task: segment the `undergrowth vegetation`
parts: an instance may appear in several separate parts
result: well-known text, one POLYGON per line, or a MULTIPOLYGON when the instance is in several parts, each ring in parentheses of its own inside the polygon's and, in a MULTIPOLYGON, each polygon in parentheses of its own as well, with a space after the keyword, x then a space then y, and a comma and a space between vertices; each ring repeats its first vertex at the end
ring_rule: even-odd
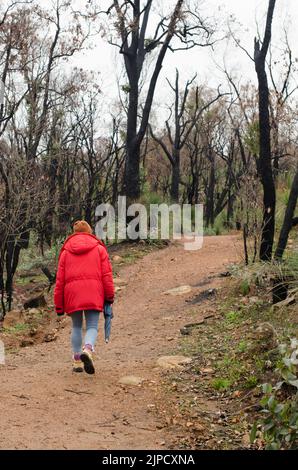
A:
POLYGON ((171 375, 170 380, 174 381, 176 391, 184 390, 183 409, 179 411, 190 421, 195 409, 208 431, 200 437, 194 437, 196 446, 200 448, 237 449, 241 448, 266 449, 288 449, 297 448, 298 424, 298 378, 297 361, 298 316, 297 305, 298 263, 297 241, 294 237, 283 262, 241 264, 229 266, 230 277, 218 291, 215 298, 205 302, 197 308, 197 316, 201 310, 207 319, 195 326, 190 335, 181 337, 178 353, 193 357, 192 366, 186 371, 171 375), (201 400, 215 402, 224 418, 202 410, 198 405, 201 400), (274 288, 286 284, 286 298, 274 304, 274 288))

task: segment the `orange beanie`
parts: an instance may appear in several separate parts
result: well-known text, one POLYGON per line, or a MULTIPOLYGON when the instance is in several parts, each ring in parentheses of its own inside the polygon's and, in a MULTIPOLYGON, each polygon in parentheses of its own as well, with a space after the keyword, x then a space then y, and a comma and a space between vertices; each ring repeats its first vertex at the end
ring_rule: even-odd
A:
POLYGON ((92 234, 92 230, 90 226, 86 221, 82 220, 81 220, 74 223, 73 228, 74 233, 85 233, 92 234))

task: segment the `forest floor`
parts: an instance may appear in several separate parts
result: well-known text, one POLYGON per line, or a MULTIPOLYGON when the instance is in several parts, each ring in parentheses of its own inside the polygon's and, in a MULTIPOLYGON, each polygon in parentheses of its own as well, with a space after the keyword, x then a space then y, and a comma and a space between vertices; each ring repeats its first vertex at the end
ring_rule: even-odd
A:
MULTIPOLYGON (((241 234, 231 234, 226 236, 205 237, 203 248, 197 251, 185 251, 181 243, 172 243, 165 248, 157 250, 126 248, 123 252, 111 253, 116 278, 117 298, 115 304, 111 343, 106 345, 103 339, 103 319, 96 351, 96 375, 73 374, 70 347, 70 319, 57 321, 53 312, 51 294, 47 295, 48 305, 42 309, 29 310, 26 318, 16 310, 7 316, 5 328, 0 337, 8 350, 5 365, 1 365, 0 402, 0 449, 144 449, 249 448, 248 432, 249 420, 242 409, 253 407, 256 401, 247 402, 256 391, 257 373, 246 365, 242 375, 238 357, 232 357, 228 346, 237 344, 239 355, 246 353, 246 345, 242 335, 250 326, 248 318, 240 319, 238 313, 250 303, 248 297, 233 291, 232 281, 224 276, 230 265, 241 260, 242 247, 241 234), (238 311, 231 310, 231 301, 238 303, 238 311)), ((27 296, 23 281, 18 284, 19 297, 27 296)), ((33 291, 39 288, 35 279, 33 291)))

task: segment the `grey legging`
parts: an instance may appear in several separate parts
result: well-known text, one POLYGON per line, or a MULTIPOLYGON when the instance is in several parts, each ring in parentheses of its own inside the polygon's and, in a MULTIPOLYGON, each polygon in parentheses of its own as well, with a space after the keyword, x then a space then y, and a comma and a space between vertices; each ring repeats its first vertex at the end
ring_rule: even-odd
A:
POLYGON ((86 324, 86 332, 84 344, 87 345, 91 345, 93 350, 95 345, 97 338, 98 333, 99 311, 91 310, 81 311, 75 312, 70 315, 72 320, 73 325, 72 332, 72 337, 71 337, 73 353, 80 353, 82 350, 82 338, 83 314, 85 314, 86 324))

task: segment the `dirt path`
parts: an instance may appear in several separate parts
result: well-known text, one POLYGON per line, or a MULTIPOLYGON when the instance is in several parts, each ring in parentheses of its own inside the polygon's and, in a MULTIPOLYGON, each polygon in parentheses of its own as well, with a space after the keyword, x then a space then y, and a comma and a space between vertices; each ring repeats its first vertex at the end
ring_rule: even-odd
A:
MULTIPOLYGON (((112 342, 108 345, 104 345, 102 330, 97 349, 97 375, 72 374, 71 369, 69 338, 69 319, 66 327, 62 329, 56 342, 46 343, 23 349, 17 354, 8 356, 6 366, 0 366, 1 381, 0 386, 0 449, 162 449, 170 444, 172 437, 161 425, 161 419, 154 411, 155 401, 163 397, 160 385, 160 370, 156 366, 156 360, 161 356, 173 353, 180 334, 179 329, 187 322, 189 306, 185 301, 207 287, 197 287, 207 277, 223 271, 226 265, 237 260, 241 251, 238 235, 205 238, 203 249, 196 252, 184 251, 182 245, 172 245, 165 249, 151 253, 132 265, 121 269, 120 276, 128 285, 117 297, 112 342), (127 374, 141 377, 145 381, 139 386, 122 386, 118 380, 127 374), (181 296, 164 295, 164 291, 185 284, 192 285, 194 290, 181 296)), ((215 278, 207 288, 215 286, 219 281, 215 278)))

